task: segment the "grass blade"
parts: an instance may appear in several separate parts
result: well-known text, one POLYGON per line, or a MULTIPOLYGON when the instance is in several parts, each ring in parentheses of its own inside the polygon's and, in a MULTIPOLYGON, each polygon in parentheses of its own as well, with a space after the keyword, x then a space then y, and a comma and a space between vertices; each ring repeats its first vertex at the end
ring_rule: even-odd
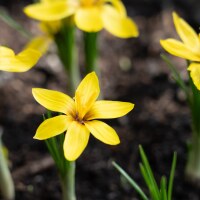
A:
POLYGON ((139 145, 139 149, 141 157, 143 164, 144 167, 148 176, 149 182, 150 182, 148 186, 149 188, 152 187, 154 195, 156 200, 159 200, 160 199, 160 195, 157 183, 156 182, 152 171, 149 163, 145 153, 144 152, 144 151, 141 145, 139 145))
POLYGON ((157 199, 158 200, 157 194, 156 193, 153 185, 150 178, 149 179, 149 175, 142 163, 140 163, 140 170, 143 177, 145 181, 145 182, 148 187, 151 197, 152 200, 153 200, 157 199))
POLYGON ((112 163, 113 165, 120 173, 130 184, 138 193, 142 198, 144 200, 148 200, 147 196, 145 194, 137 183, 123 170, 117 163, 113 161, 112 163))
POLYGON ((178 153, 174 152, 172 164, 170 173, 169 182, 168 189, 168 193, 167 197, 168 195, 168 200, 171 200, 172 198, 172 194, 173 184, 175 171, 177 160, 177 154, 178 153))
POLYGON ((160 192, 161 200, 167 200, 167 181, 165 176, 162 176, 160 186, 160 192))

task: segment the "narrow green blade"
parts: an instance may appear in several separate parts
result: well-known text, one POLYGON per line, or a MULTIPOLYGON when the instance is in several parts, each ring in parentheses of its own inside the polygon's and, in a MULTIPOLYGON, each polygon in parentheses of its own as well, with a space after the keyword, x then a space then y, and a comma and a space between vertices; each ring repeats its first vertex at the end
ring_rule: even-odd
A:
POLYGON ((146 169, 142 163, 140 163, 140 170, 142 175, 149 190, 150 194, 152 200, 156 200, 156 199, 158 200, 158 198, 154 188, 154 184, 153 186, 152 181, 149 177, 149 175, 146 169))
POLYGON ((154 195, 155 195, 155 199, 158 200, 160 199, 160 195, 157 183, 156 182, 152 171, 146 155, 141 145, 139 145, 139 149, 140 153, 144 168, 145 168, 147 175, 148 173, 148 177, 150 184, 148 186, 149 188, 152 187, 154 195))
POLYGON ((26 30, 25 29, 24 27, 11 17, 5 9, 1 8, 0 9, 0 19, 3 21, 12 28, 16 30, 23 36, 29 39, 31 38, 29 37, 32 37, 31 33, 26 30))
POLYGON ((144 200, 148 200, 147 196, 145 194, 137 183, 123 170, 117 163, 113 161, 112 163, 113 165, 120 173, 130 184, 138 193, 142 198, 144 200))
POLYGON ((187 97, 188 98, 189 98, 189 94, 188 89, 186 85, 182 79, 179 73, 176 69, 172 62, 170 60, 166 55, 162 54, 161 53, 161 57, 167 65, 171 71, 174 79, 180 87, 185 93, 187 97))
POLYGON ((168 193, 167 197, 168 195, 168 200, 171 200, 172 198, 172 194, 173 184, 175 171, 177 160, 177 154, 178 153, 174 152, 172 164, 170 173, 169 182, 168 189, 168 193))
POLYGON ((167 181, 165 176, 162 176, 160 186, 160 192, 161 200, 167 200, 167 181))

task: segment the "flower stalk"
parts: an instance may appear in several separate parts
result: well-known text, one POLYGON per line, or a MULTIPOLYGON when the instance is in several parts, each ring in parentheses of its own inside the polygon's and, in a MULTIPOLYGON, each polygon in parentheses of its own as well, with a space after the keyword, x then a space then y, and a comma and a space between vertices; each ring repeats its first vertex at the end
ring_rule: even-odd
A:
POLYGON ((186 174, 187 178, 191 180, 191 181, 200 180, 200 138, 199 133, 195 133, 193 132, 191 144, 189 149, 188 158, 186 169, 186 174))
POLYGON ((98 54, 97 43, 98 33, 96 32, 84 32, 84 46, 85 58, 86 74, 91 72, 94 71, 98 74, 99 74, 99 70, 97 66, 97 60, 98 54))
POLYGON ((196 179, 200 180, 200 116, 198 110, 199 112, 200 106, 200 92, 196 87, 193 82, 190 75, 190 80, 191 96, 189 100, 189 104, 191 112, 192 118, 192 134, 191 143, 188 154, 188 160, 186 168, 186 176, 192 181, 196 179))
POLYGON ((6 159, 3 151, 2 136, 2 129, 0 129, 0 192, 2 195, 3 199, 8 200, 14 200, 15 196, 15 190, 13 180, 9 169, 7 160, 6 159))
MULTIPOLYGON (((57 168, 60 180, 62 195, 62 200, 76 200, 75 189, 75 161, 69 161, 65 159, 63 151, 64 134, 58 135, 60 136, 50 138, 46 140, 45 141, 47 147, 51 155, 54 160, 55 164, 57 168)), ((47 118, 53 117, 50 111, 47 111, 47 118)), ((45 121, 45 116, 44 119, 45 121)))
POLYGON ((69 161, 65 159, 62 148, 62 145, 64 141, 64 134, 51 138, 47 140, 45 140, 46 144, 51 155, 54 160, 55 164, 57 168, 60 179, 61 188, 62 194, 62 200, 76 200, 75 189, 75 161, 69 161))
POLYGON ((64 22, 63 20, 63 24, 60 30, 54 37, 54 39, 58 49, 58 54, 68 75, 69 80, 70 94, 73 94, 77 86, 80 81, 80 74, 77 61, 78 60, 77 51, 75 43, 75 28, 71 18, 67 18, 64 22))
POLYGON ((67 161, 66 159, 66 165, 65 172, 66 170, 64 177, 60 176, 61 187, 62 191, 62 200, 76 200, 75 189, 75 161, 67 161))

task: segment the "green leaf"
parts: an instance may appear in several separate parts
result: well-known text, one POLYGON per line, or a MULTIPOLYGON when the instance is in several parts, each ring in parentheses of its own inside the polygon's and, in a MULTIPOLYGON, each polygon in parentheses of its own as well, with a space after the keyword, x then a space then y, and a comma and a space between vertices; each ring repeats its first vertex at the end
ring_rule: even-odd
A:
MULTIPOLYGON (((65 173, 65 163, 64 165, 65 160, 63 150, 61 145, 61 141, 65 140, 63 138, 64 133, 59 135, 45 140, 45 142, 49 152, 54 160, 55 163, 60 173, 63 174, 65 173)), ((47 110, 47 116, 46 118, 44 114, 43 117, 44 120, 52 117, 52 115, 51 111, 47 110)))
POLYGON ((113 161, 112 163, 113 165, 120 173, 130 184, 138 193, 141 197, 143 200, 148 200, 147 196, 145 194, 137 183, 123 170, 117 163, 113 161))
POLYGON ((160 186, 160 192, 161 200, 167 200, 167 181, 165 176, 162 176, 160 186))
POLYGON ((157 195, 155 191, 154 186, 151 182, 151 178, 150 180, 148 173, 142 163, 140 163, 140 170, 142 175, 149 190, 151 197, 152 200, 157 199, 157 195))
POLYGON ((161 54, 161 57, 167 65, 171 71, 172 73, 172 75, 174 79, 181 89, 184 91, 187 98, 188 100, 190 96, 189 93, 188 88, 185 83, 182 79, 179 73, 176 69, 176 68, 167 56, 163 54, 161 54))
POLYGON ((146 155, 144 152, 144 151, 141 145, 139 145, 139 149, 140 153, 144 168, 148 177, 149 183, 147 186, 150 188, 151 188, 152 192, 151 190, 153 197, 154 195, 155 200, 159 200, 160 199, 160 195, 157 183, 156 182, 152 171, 146 155))
POLYGON ((1 8, 0 9, 0 19, 3 21, 12 28, 16 30, 23 36, 29 39, 31 38, 29 37, 32 37, 31 33, 26 30, 25 29, 24 27, 11 17, 5 9, 1 8))
POLYGON ((172 164, 170 173, 169 182, 168 189, 168 193, 167 191, 168 195, 166 196, 168 196, 168 200, 171 200, 172 198, 172 194, 173 184, 175 171, 177 160, 177 154, 178 153, 174 152, 172 164))
POLYGON ((97 43, 98 33, 96 32, 84 32, 84 47, 85 61, 86 73, 90 73, 90 72, 94 71, 98 74, 99 74, 99 70, 97 66, 98 48, 97 50, 98 45, 97 43))

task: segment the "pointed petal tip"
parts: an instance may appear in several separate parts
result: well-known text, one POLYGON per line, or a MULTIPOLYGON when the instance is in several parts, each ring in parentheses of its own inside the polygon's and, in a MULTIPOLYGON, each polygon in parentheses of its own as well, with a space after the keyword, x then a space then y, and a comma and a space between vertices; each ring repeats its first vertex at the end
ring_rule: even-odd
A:
POLYGON ((36 131, 36 133, 33 137, 33 139, 40 140, 44 140, 44 139, 38 136, 38 131, 36 131))
POLYGON ((97 75, 95 71, 93 71, 87 74, 88 76, 92 76, 97 77, 97 75))
POLYGON ((127 102, 123 102, 121 103, 126 103, 127 107, 126 113, 123 115, 125 115, 130 112, 130 111, 134 109, 135 105, 135 104, 127 102))
POLYGON ((174 23, 174 24, 178 23, 178 22, 180 18, 178 14, 174 11, 173 10, 172 15, 174 23))
POLYGON ((118 140, 117 138, 115 141, 114 140, 112 144, 109 145, 116 145, 120 144, 120 140, 118 136, 118 140))
POLYGON ((172 13, 173 18, 174 17, 178 17, 179 16, 174 10, 172 13))
POLYGON ((33 138, 34 139, 41 140, 38 136, 37 138, 37 133, 36 133, 33 138))
POLYGON ((135 106, 135 104, 131 103, 130 102, 130 106, 132 107, 131 111, 135 106))
POLYGON ((128 108, 126 114, 123 115, 126 115, 127 114, 134 109, 135 105, 135 104, 127 102, 128 107, 127 105, 128 108))

